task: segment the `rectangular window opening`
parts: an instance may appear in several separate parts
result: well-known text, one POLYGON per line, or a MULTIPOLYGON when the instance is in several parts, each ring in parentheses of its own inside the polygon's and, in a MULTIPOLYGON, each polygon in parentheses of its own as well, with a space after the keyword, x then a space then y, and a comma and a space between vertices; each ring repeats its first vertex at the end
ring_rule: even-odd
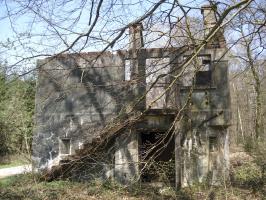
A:
POLYGON ((150 59, 146 59, 146 69, 145 67, 146 78, 147 90, 150 89, 148 92, 146 96, 146 103, 147 107, 154 109, 161 109, 166 107, 166 96, 164 93, 170 80, 169 76, 170 70, 170 59, 168 58, 152 58, 150 59), (157 81, 155 85, 152 84, 156 81, 157 81), (151 85, 152 87, 150 90, 151 85), (156 100, 156 102, 153 101, 156 100))
POLYGON ((146 70, 145 68, 146 74, 146 82, 147 84, 151 84, 159 77, 157 76, 165 75, 158 80, 158 83, 165 84, 167 81, 167 77, 170 71, 170 59, 168 58, 149 58, 151 59, 146 59, 146 70))
MULTIPOLYGON (((196 85, 204 85, 202 86, 209 85, 211 82, 211 56, 209 55, 200 55, 192 61, 185 69, 182 77, 181 78, 183 86, 192 86, 193 82, 194 78, 195 80, 196 85)), ((189 57, 190 56, 187 55, 183 56, 183 60, 186 61, 189 57)))
POLYGON ((70 154, 71 142, 70 138, 62 138, 60 142, 60 154, 70 154))
POLYGON ((212 75, 210 67, 211 63, 211 57, 210 55, 206 55, 204 56, 199 56, 200 63, 201 65, 199 71, 196 72, 196 85, 204 85, 202 86, 210 85, 211 83, 211 77, 212 75))
POLYGON ((131 80, 131 60, 125 60, 125 80, 127 81, 131 80))
POLYGON ((211 137, 209 137, 209 148, 210 152, 213 152, 217 151, 218 140, 217 137, 213 136, 211 137))
POLYGON ((196 85, 204 85, 202 86, 210 85, 211 83, 211 78, 212 74, 211 71, 198 71, 196 74, 196 85))

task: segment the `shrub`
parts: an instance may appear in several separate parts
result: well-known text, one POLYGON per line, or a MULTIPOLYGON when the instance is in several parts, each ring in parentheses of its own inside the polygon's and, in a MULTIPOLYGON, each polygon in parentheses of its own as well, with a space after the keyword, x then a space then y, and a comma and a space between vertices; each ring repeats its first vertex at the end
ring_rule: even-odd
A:
POLYGON ((261 186, 262 180, 262 174, 261 170, 258 165, 257 165, 254 163, 246 163, 234 169, 233 174, 233 183, 238 186, 247 188, 252 187, 250 188, 255 189, 259 187, 257 186, 261 186))

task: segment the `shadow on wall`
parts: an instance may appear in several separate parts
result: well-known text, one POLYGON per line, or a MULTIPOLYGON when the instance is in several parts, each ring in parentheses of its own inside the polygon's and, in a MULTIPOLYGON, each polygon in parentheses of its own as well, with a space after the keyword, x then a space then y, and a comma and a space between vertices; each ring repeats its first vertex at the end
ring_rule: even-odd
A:
POLYGON ((125 84, 125 73, 123 56, 113 54, 106 52, 91 67, 88 63, 96 57, 96 53, 82 54, 73 54, 42 60, 37 64, 40 67, 37 88, 36 101, 36 130, 33 141, 33 160, 38 168, 45 167, 60 155, 60 139, 69 137, 70 141, 69 153, 72 154, 78 149, 82 148, 84 141, 90 141, 97 136, 97 132, 107 124, 111 120, 116 117, 122 108, 128 101, 132 99, 133 94, 129 87, 125 84))

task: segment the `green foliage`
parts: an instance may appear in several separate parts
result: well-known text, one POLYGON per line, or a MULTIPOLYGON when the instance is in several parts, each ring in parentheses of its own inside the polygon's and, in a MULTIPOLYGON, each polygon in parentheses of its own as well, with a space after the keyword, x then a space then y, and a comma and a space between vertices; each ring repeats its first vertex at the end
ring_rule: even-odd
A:
POLYGON ((254 147, 253 156, 255 157, 255 161, 257 164, 259 166, 264 170, 266 166, 266 141, 262 140, 263 141, 258 141, 256 147, 255 149, 254 147))
POLYGON ((232 183, 236 186, 244 188, 250 188, 254 192, 260 192, 265 194, 266 192, 266 141, 262 138, 258 139, 251 136, 248 136, 243 142, 243 146, 247 156, 246 158, 242 153, 242 156, 239 156, 237 163, 235 158, 231 160, 231 166, 233 170, 230 172, 232 180, 232 183))
POLYGON ((2 73, 0 76, 0 138, 1 136, 0 145, 0 158, 17 152, 22 153, 30 153, 31 149, 31 143, 33 127, 34 100, 35 94, 35 80, 22 80, 17 77, 13 77, 7 80, 2 73))
POLYGON ((235 169, 234 176, 234 183, 241 186, 246 187, 251 187, 255 189, 257 187, 261 185, 262 178, 262 174, 260 169, 256 164, 252 163, 247 163, 247 164, 240 166, 239 167, 235 169))
POLYGON ((253 137, 251 136, 246 136, 246 138, 243 142, 244 146, 243 145, 245 152, 252 153, 256 147, 256 142, 255 142, 253 137))
POLYGON ((15 184, 17 180, 18 176, 11 176, 1 179, 0 180, 0 187, 3 187, 1 188, 5 187, 8 188, 6 187, 10 187, 14 185, 15 185, 15 184))
POLYGON ((30 160, 26 157, 22 155, 17 154, 19 155, 17 155, 9 155, 7 159, 8 159, 5 165, 5 162, 3 162, 1 163, 0 168, 1 169, 7 168, 14 167, 22 165, 30 164, 30 160))

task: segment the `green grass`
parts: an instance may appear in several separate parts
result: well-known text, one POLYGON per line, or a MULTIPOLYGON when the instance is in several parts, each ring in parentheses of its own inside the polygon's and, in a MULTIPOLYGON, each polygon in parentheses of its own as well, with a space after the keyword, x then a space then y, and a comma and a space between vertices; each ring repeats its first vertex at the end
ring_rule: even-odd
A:
POLYGON ((28 161, 25 157, 17 155, 14 155, 10 156, 10 161, 6 163, 2 164, 0 162, 0 169, 8 168, 13 167, 19 166, 21 165, 30 164, 29 159, 28 161))
POLYGON ((24 162, 17 161, 7 164, 0 165, 0 169, 8 168, 12 167, 21 166, 19 165, 23 165, 27 164, 24 162))
POLYGON ((0 179, 0 187, 3 187, 1 188, 5 187, 9 187, 13 185, 17 180, 19 177, 17 176, 11 176, 6 178, 0 179))

